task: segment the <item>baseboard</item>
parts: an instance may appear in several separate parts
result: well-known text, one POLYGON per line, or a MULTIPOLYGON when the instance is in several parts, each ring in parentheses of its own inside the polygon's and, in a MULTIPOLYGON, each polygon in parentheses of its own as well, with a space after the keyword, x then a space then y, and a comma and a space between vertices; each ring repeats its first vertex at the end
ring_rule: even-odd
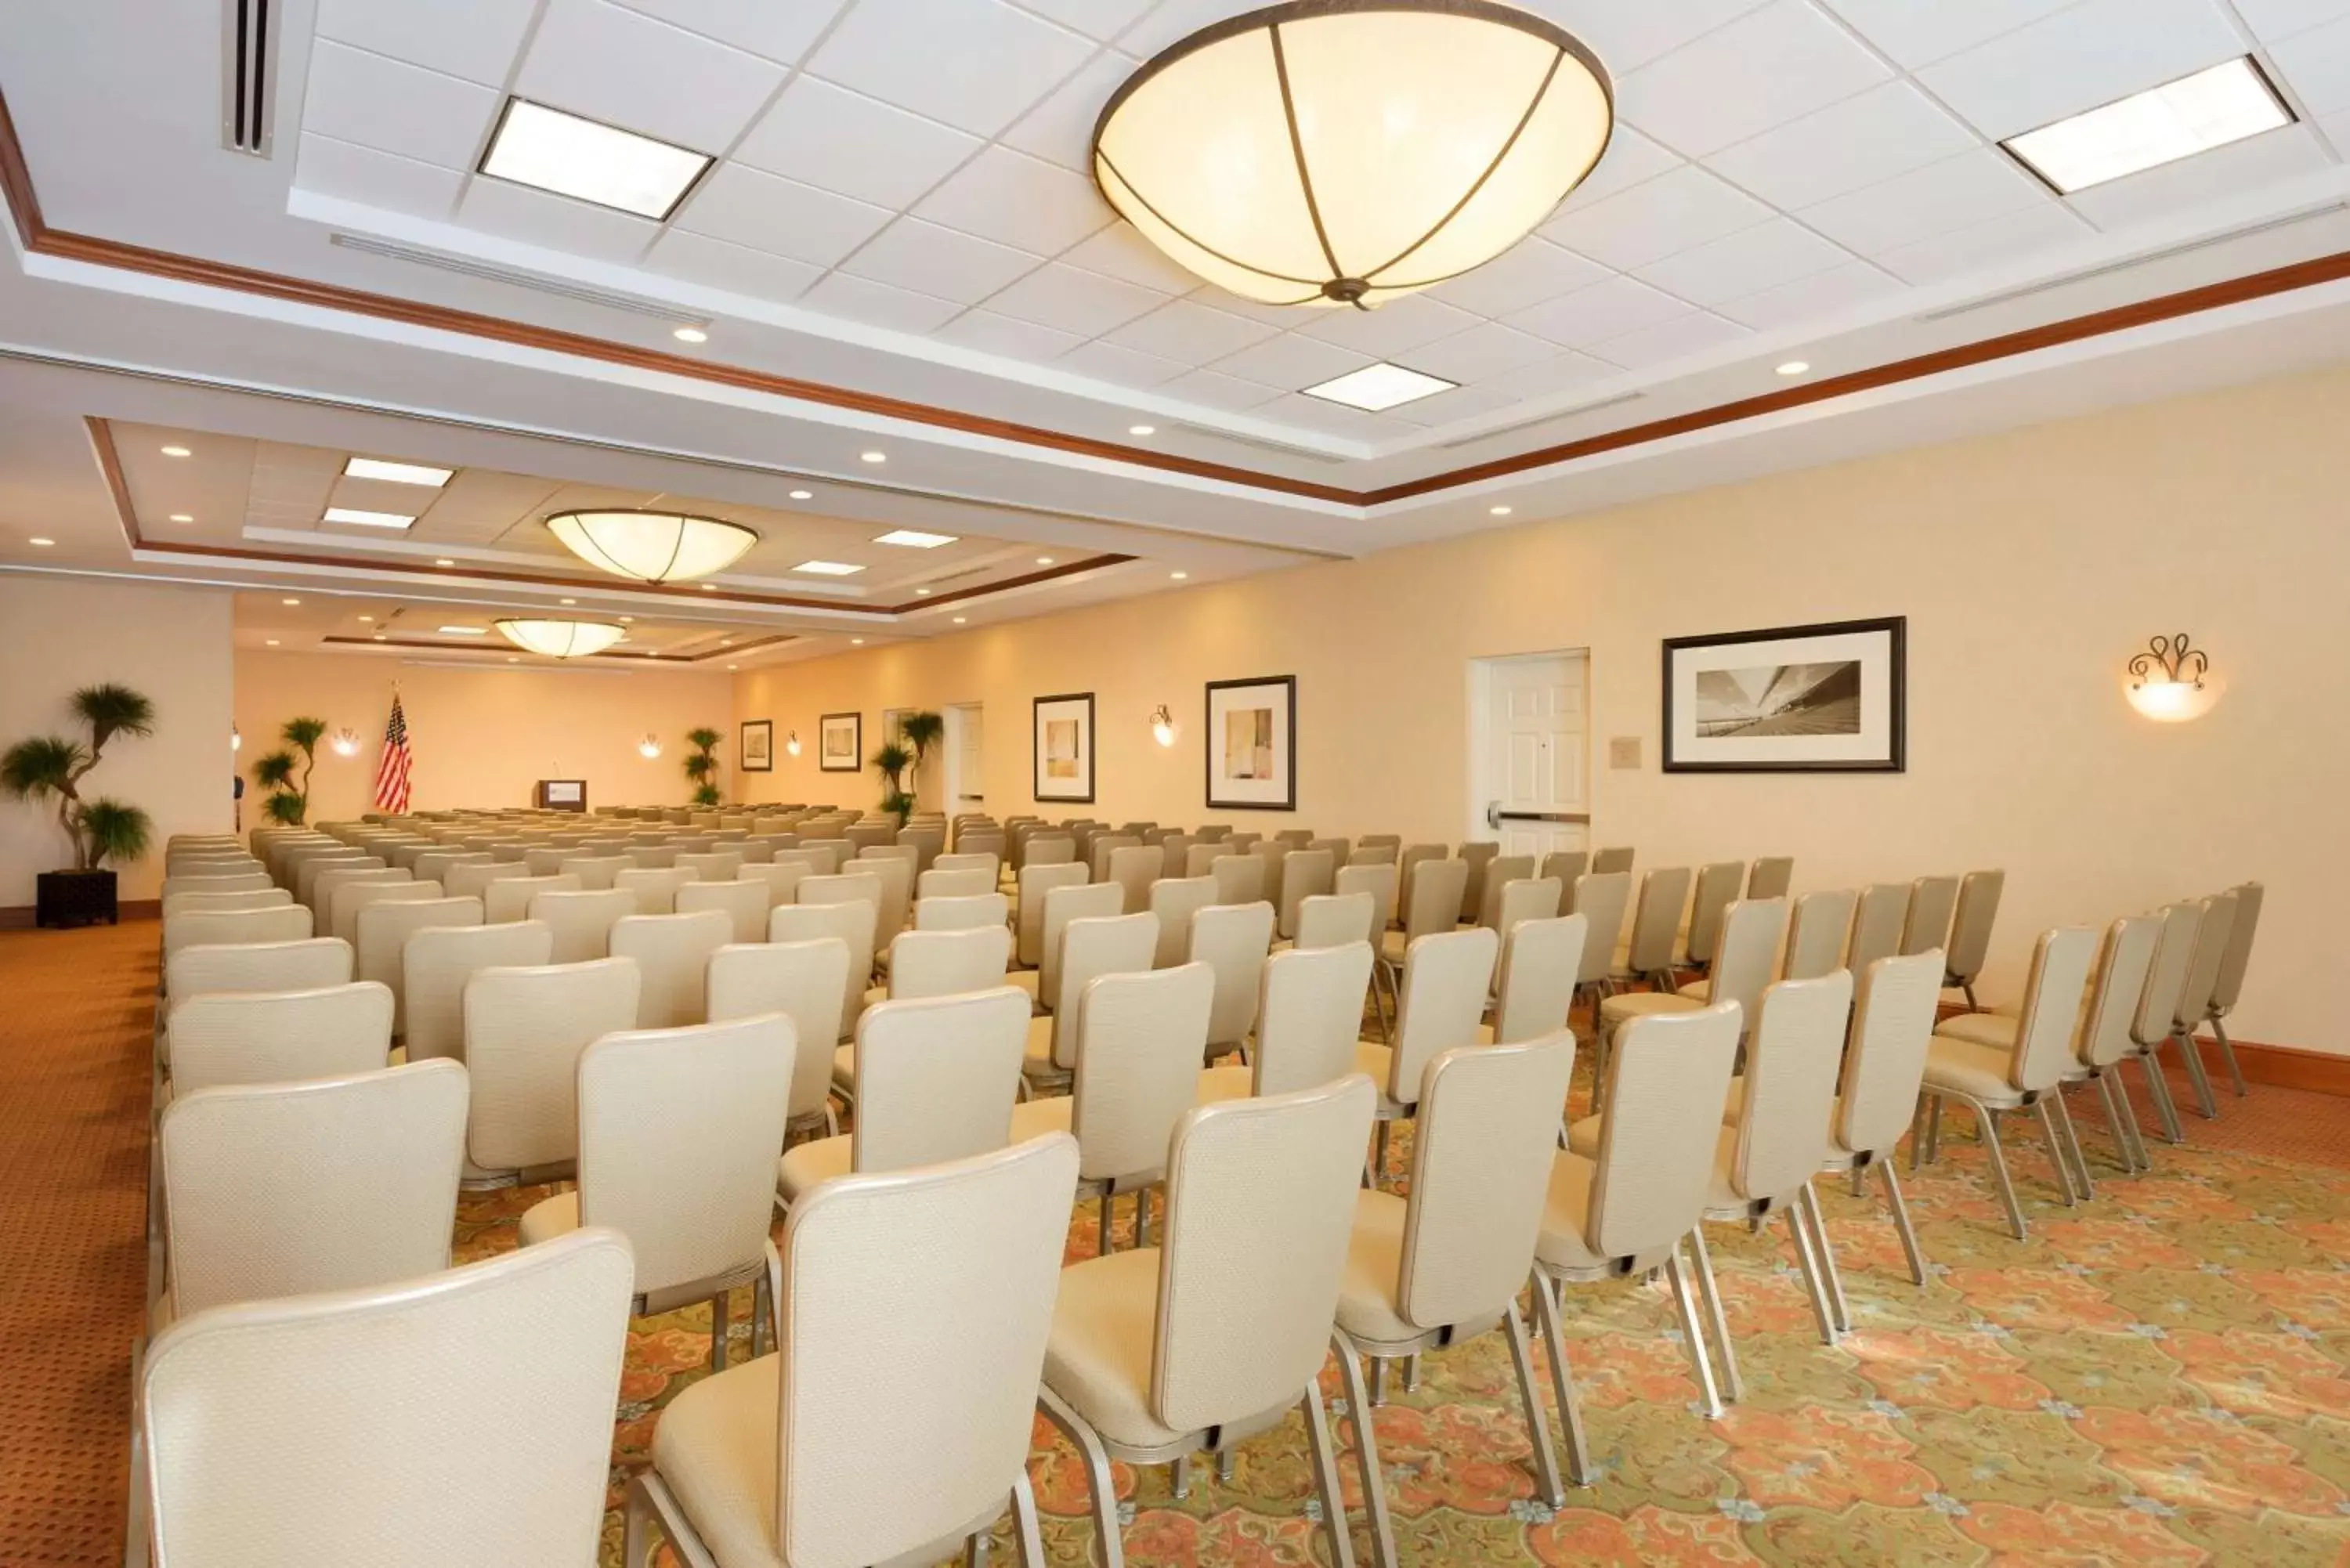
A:
MULTIPOLYGON (((143 919, 160 919, 161 899, 122 900, 118 908, 118 923, 143 919)), ((0 906, 0 930, 31 929, 36 924, 36 906, 0 906)))
MULTIPOLYGON (((2248 1083, 2302 1090, 2342 1097, 2350 1097, 2350 1055, 2231 1039, 2237 1060, 2248 1083)), ((2227 1083, 2227 1067, 2213 1037, 2197 1036, 2207 1071, 2217 1085, 2227 1083)))

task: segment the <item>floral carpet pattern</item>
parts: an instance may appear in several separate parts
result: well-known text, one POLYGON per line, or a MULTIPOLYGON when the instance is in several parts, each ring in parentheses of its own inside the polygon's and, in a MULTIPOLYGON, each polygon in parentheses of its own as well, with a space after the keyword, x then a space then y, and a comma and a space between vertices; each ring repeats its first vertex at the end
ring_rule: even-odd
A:
MULTIPOLYGON (((2127 1564, 2131 1568, 2255 1563, 2270 1568, 2350 1563, 2350 1187, 2342 1172, 2246 1155, 2155 1145, 2153 1173, 2126 1178, 2104 1161, 2101 1128, 2085 1124, 2099 1195, 2074 1210, 2061 1206, 2035 1141, 2010 1140, 2031 1240, 2010 1238, 1978 1146, 1964 1133, 1946 1137, 1942 1160, 1905 1181, 1932 1272, 1927 1288, 1912 1286, 1877 1187, 1862 1199, 1837 1182, 1821 1186, 1855 1326, 1835 1349, 1820 1345, 1783 1229, 1709 1228, 1746 1394, 1718 1423, 1704 1419, 1664 1288, 1634 1281, 1569 1292, 1565 1328, 1598 1475, 1555 1512, 1536 1497, 1505 1341, 1493 1334, 1425 1358, 1416 1392, 1393 1376, 1375 1426, 1405 1564, 2127 1564)), ((1195 1465, 1189 1499, 1173 1500, 1167 1472, 1117 1467, 1129 1561, 1139 1566, 1325 1563, 1303 1427, 1295 1417, 1241 1448, 1231 1483, 1195 1465)), ((632 1324, 603 1561, 619 1562, 619 1501, 627 1478, 648 1459, 660 1409, 706 1366, 707 1311, 697 1307, 632 1324)), ((1095 1561, 1082 1470, 1074 1451, 1039 1420, 1031 1465, 1053 1563, 1095 1561)), ((515 1218, 548 1188, 467 1197, 459 1213, 461 1262, 514 1246, 515 1218)), ((1338 1427, 1357 1554, 1369 1561, 1348 1423, 1338 1427)), ((1072 1217, 1068 1258, 1093 1254, 1091 1205, 1072 1217)), ((736 1355, 747 1355, 748 1291, 731 1303, 736 1355)), ((1325 1368, 1324 1394, 1346 1409, 1335 1361, 1325 1368)))

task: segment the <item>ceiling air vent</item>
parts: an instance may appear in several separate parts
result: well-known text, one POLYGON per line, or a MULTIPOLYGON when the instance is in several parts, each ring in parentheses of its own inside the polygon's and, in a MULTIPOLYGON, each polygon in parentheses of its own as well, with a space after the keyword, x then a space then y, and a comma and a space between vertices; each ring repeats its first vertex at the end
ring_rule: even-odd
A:
POLYGON ((671 324, 708 327, 710 317, 672 306, 646 297, 567 280, 541 273, 411 244, 343 232, 330 233, 328 243, 347 250, 531 290, 582 303, 652 318, 671 324))
POLYGON ((224 0, 223 92, 223 146, 228 150, 265 158, 272 152, 279 0, 224 0))
POLYGON ((1555 412, 1543 414, 1512 424, 1478 431, 1440 443, 1440 450, 1452 450, 1524 431, 1643 400, 1648 394, 1635 389, 1555 412))

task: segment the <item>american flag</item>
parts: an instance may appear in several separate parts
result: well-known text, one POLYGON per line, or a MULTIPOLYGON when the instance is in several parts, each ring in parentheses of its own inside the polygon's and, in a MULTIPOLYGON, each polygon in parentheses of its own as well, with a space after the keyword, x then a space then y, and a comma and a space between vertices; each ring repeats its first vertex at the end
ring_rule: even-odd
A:
POLYGON ((410 779, 412 757, 401 701, 396 691, 388 722, 384 748, 375 784, 374 805, 380 811, 400 815, 408 810, 410 802, 410 779))

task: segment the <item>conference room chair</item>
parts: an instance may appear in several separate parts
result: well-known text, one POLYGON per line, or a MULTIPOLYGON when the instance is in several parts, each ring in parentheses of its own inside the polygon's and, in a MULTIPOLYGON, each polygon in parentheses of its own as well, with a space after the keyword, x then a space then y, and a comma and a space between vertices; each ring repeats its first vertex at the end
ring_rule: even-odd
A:
POLYGON ((1304 849, 1312 844, 1317 836, 1312 829, 1300 827, 1277 831, 1273 836, 1274 841, 1294 849, 1304 849))
POLYGON ((182 1001, 217 992, 306 991, 346 984, 353 979, 354 956, 351 945, 331 938, 306 938, 291 941, 184 946, 171 954, 164 961, 168 1003, 157 1023, 158 1061, 168 1061, 168 1024, 170 1015, 182 1001))
POLYGON ((893 940, 887 989, 868 991, 867 1002, 938 996, 1003 986, 1010 955, 1011 932, 1001 921, 956 928, 900 932, 893 940), (898 973, 899 961, 914 966, 909 974, 898 973))
POLYGON ((1276 837, 1269 839, 1260 838, 1244 849, 1236 849, 1234 853, 1245 855, 1258 863, 1262 896, 1274 904, 1278 911, 1281 907, 1284 864, 1289 855, 1303 847, 1276 837))
POLYGON ((1609 979, 1611 989, 1641 982, 1659 992, 1671 992, 1679 982, 1672 968, 1683 906, 1689 895, 1691 875, 1689 867, 1653 868, 1641 877, 1628 940, 1616 950, 1609 979))
POLYGON ((1474 923, 1482 910, 1486 877, 1486 869, 1500 854, 1500 846, 1496 842, 1463 842, 1456 857, 1469 870, 1455 923, 1474 923))
POLYGON ((1279 913, 1278 929, 1283 938, 1295 939, 1299 909, 1305 899, 1330 894, 1335 884, 1336 866, 1331 851, 1325 849, 1293 849, 1276 860, 1267 859, 1268 874, 1277 881, 1278 892, 1272 898, 1279 913))
POLYGON ((1441 844, 1416 844, 1400 848, 1397 859, 1399 880, 1399 910, 1409 909, 1415 869, 1421 862, 1447 859, 1447 848, 1441 844))
POLYGON ((1401 846, 1397 843, 1372 843, 1358 841, 1347 854, 1346 865, 1381 865, 1395 866, 1401 846))
POLYGON ((487 884, 482 892, 485 923, 497 924, 527 919, 533 901, 541 894, 582 891, 580 881, 569 873, 546 876, 527 876, 499 878, 487 884))
POLYGON ((1599 848, 1594 852, 1590 867, 1590 874, 1607 875, 1617 873, 1629 873, 1633 867, 1635 852, 1632 846, 1608 846, 1599 848))
POLYGON ((1422 858, 1409 867, 1409 876, 1402 889, 1403 921, 1401 929, 1382 934, 1375 976, 1385 981, 1391 1000, 1399 982, 1401 966, 1410 943, 1425 936, 1455 929, 1471 867, 1461 860, 1422 858))
POLYGON ((1937 1033, 1930 1044, 1923 1084, 1924 1135, 1913 1144, 1913 1168, 1920 1142, 1929 1161, 1938 1155, 1941 1104, 1954 1099, 1972 1111, 2013 1237, 2026 1240, 2026 1222, 2007 1168, 1995 1113, 2035 1111, 2042 1125, 2060 1196, 2067 1207, 2074 1205, 2071 1123, 2061 1096, 2061 1084, 2096 944, 2095 935, 2084 928, 2062 928, 2043 932, 2035 946, 2012 1044, 2002 1049, 1937 1033))
POLYGON ((896 922, 892 924, 886 901, 893 877, 904 870, 904 863, 894 859, 881 862, 853 861, 838 875, 804 877, 797 888, 799 903, 863 903, 874 928, 868 953, 885 952, 887 940, 901 927, 910 900, 898 906, 896 922))
POLYGON ((608 936, 611 958, 633 960, 642 973, 635 1027, 642 1030, 667 1029, 702 1022, 706 995, 706 966, 716 949, 736 940, 733 917, 723 909, 708 909, 656 916, 627 916, 615 922, 608 936))
POLYGON ((916 880, 915 894, 917 900, 985 896, 996 893, 997 879, 991 870, 983 867, 972 867, 968 868, 934 868, 921 872, 916 880))
POLYGON ((933 896, 918 898, 914 903, 912 930, 942 931, 991 928, 1001 929, 1010 936, 1012 913, 1009 899, 1000 892, 991 891, 960 896, 933 896))
POLYGON ((629 1484, 621 1560, 627 1568, 649 1568, 654 1524, 684 1561, 847 1564, 935 1562, 963 1547, 967 1562, 982 1561, 987 1533, 1009 1503, 1024 1563, 1041 1568, 1044 1549, 1026 1463, 1077 1162, 1071 1140, 1056 1137, 917 1169, 840 1178, 801 1201, 765 1263, 775 1300, 791 1304, 778 1329, 778 1353, 695 1382, 662 1409, 650 1464, 629 1484), (920 1259, 926 1288, 905 1291, 907 1259, 920 1259))
POLYGON ((1743 897, 1750 900, 1785 897, 1791 889, 1794 861, 1791 857, 1764 857, 1754 859, 1748 873, 1743 897))
POLYGON ((321 922, 330 934, 356 945, 361 911, 380 903, 412 903, 439 901, 446 896, 440 884, 411 879, 394 882, 352 882, 335 888, 330 902, 317 912, 321 922))
POLYGON ((639 914, 650 916, 673 914, 678 889, 695 879, 691 870, 670 867, 629 867, 615 873, 614 888, 629 891, 634 898, 639 914))
POLYGON ((1398 867, 1390 860, 1366 860, 1357 857, 1338 870, 1333 880, 1332 893, 1342 897, 1358 893, 1369 893, 1375 900, 1375 924, 1370 938, 1376 948, 1383 942, 1384 933, 1397 921, 1400 880, 1398 867))
POLYGON ((201 910, 186 912, 162 923, 162 950, 166 959, 185 947, 288 942, 310 939, 314 934, 314 913, 306 906, 296 903, 249 910, 201 910))
POLYGON ((1024 873, 1028 868, 1055 865, 1079 864, 1076 836, 1072 833, 1038 834, 1028 839, 1017 868, 1024 873))
MULTIPOLYGON (((399 898, 387 896, 374 898, 353 910, 351 946, 356 958, 349 977, 381 983, 390 990, 394 998, 393 1039, 401 1042, 407 1033, 408 992, 404 969, 404 953, 409 940, 416 931, 435 927, 478 927, 484 921, 480 899, 439 897, 399 898)), ((403 888, 433 888, 433 883, 399 884, 403 888)))
POLYGON ((1039 929, 1037 968, 1012 975, 1009 981, 1032 994, 1037 1012, 1051 1012, 1061 994, 1060 970, 1063 932, 1074 919, 1115 917, 1124 911, 1124 890, 1118 884, 1099 882, 1076 882, 1049 888, 1045 894, 1039 929))
POLYGON ((1157 876, 1161 878, 1180 878, 1192 874, 1189 870, 1190 851, 1201 842, 1190 834, 1178 831, 1164 833, 1159 836, 1156 842, 1160 853, 1160 866, 1157 876))
POLYGON ((829 939, 840 940, 848 950, 850 963, 837 1041, 849 1040, 866 1006, 865 998, 873 975, 871 909, 859 898, 841 902, 780 906, 769 911, 766 940, 770 943, 792 943, 829 939))
POLYGON ((400 882, 412 880, 412 872, 379 863, 372 866, 360 862, 317 863, 305 867, 308 897, 297 896, 297 901, 307 903, 324 925, 329 917, 334 890, 355 881, 400 882))
POLYGON ((305 990, 209 992, 177 1001, 169 1012, 163 1059, 170 1069, 172 1098, 211 1086, 342 1075, 384 1068, 390 1051, 392 998, 389 989, 373 981, 355 981, 305 990))
MULTIPOLYGON (((637 912, 635 895, 627 889, 612 888, 591 890, 575 888, 541 891, 531 898, 526 912, 527 919, 546 925, 552 935, 551 963, 573 963, 608 957, 609 930, 616 921, 637 912)), ((759 938, 764 939, 764 909, 759 921, 759 938)))
POLYGON ((1858 896, 1852 889, 1823 889, 1802 895, 1794 900, 1789 920, 1780 978, 1787 980, 1815 979, 1843 968, 1858 896))
POLYGON ((1991 935, 2004 884, 2004 870, 1994 869, 1968 872, 1960 878, 1946 945, 1946 988, 1960 990, 1969 1012, 1981 1011, 1972 990, 1987 961, 1991 935))
POLYGON ((487 846, 495 862, 521 864, 533 841, 521 837, 507 837, 494 840, 487 846))
POLYGON ((487 889, 494 882, 528 877, 527 866, 517 862, 468 863, 451 867, 442 880, 444 890, 452 896, 482 898, 487 913, 487 889))
POLYGON ((1553 851, 1543 856, 1537 868, 1537 877, 1559 880, 1563 888, 1572 889, 1577 879, 1590 872, 1590 857, 1588 851, 1575 850, 1571 851, 1553 851))
MULTIPOLYGON (((987 856, 994 861, 999 874, 1005 861, 1007 851, 1007 840, 1001 831, 969 832, 959 836, 954 853, 958 857, 987 856)), ((938 862, 934 860, 931 866, 936 868, 938 862)), ((943 854, 939 859, 948 858, 943 854)))
POLYGON ((315 908, 315 889, 318 875, 330 868, 351 870, 380 870, 389 868, 380 857, 366 855, 355 849, 303 851, 289 857, 286 867, 288 875, 281 882, 295 892, 296 901, 315 908))
POLYGON ((270 886, 240 890, 214 891, 181 891, 166 894, 161 898, 160 913, 164 919, 200 910, 242 910, 283 907, 293 903, 292 895, 284 889, 270 886))
POLYGON ((1138 913, 1149 908, 1151 885, 1163 876, 1164 856, 1157 845, 1137 844, 1113 848, 1107 857, 1107 874, 1096 879, 1118 885, 1122 891, 1122 913, 1138 913))
POLYGON ((1868 885, 1858 895, 1844 965, 1855 974, 1862 973, 1881 958, 1899 956, 1902 932, 1907 923, 1911 888, 1908 884, 1887 883, 1868 885))
POLYGON ((1088 983, 1102 974, 1151 971, 1158 944, 1159 922, 1149 911, 1121 915, 1111 909, 1076 913, 1052 929, 1053 918, 1071 909, 1084 909, 1076 897, 1098 887, 1116 892, 1115 885, 1093 884, 1085 888, 1055 890, 1055 909, 1048 914, 1048 957, 1051 961, 1040 997, 1050 997, 1052 1012, 1033 1018, 1026 1033, 1021 1076, 1024 1096, 1066 1091, 1074 1076, 1079 1029, 1076 1011, 1088 983))
POLYGON ((697 853, 681 853, 673 863, 676 868, 692 871, 695 880, 705 882, 726 882, 737 879, 744 863, 742 856, 733 849, 716 849, 697 853))
POLYGON ((1185 961, 1208 965, 1214 978, 1208 1036, 1200 1067, 1228 1053, 1238 1050, 1245 1059, 1259 1005, 1263 970, 1273 944, 1275 916, 1271 905, 1261 900, 1243 905, 1213 904, 1196 912, 1191 919, 1185 961))
MULTIPOLYGON (((176 896, 194 894, 225 894, 270 889, 276 886, 265 870, 230 873, 202 873, 191 871, 168 871, 160 890, 160 897, 168 899, 176 896)), ((292 902, 289 892, 285 901, 292 902)))
POLYGON ((1587 941, 1587 918, 1581 915, 1560 915, 1519 921, 1502 938, 1492 1024, 1481 1024, 1477 1037, 1482 1044, 1515 1044, 1563 1031, 1571 1032, 1569 1018, 1576 983, 1577 968, 1587 941))
POLYGON ((1555 1510, 1566 1501, 1533 1364, 1528 1331, 1514 1299, 1531 1272, 1553 1168, 1555 1107, 1565 1102, 1574 1064, 1575 1039, 1563 1033, 1501 1048, 1449 1050, 1425 1066, 1408 1198, 1376 1189, 1357 1192, 1347 1259, 1339 1289, 1333 1341, 1344 1377, 1375 1564, 1394 1568, 1399 1558, 1378 1457, 1373 1416, 1387 1363, 1468 1342, 1498 1326, 1506 1331, 1540 1501, 1555 1510), (1371 1360, 1372 1384, 1367 1387, 1358 1356, 1371 1360))
POLYGON ((1502 890, 1511 881, 1534 879, 1537 859, 1534 856, 1496 856, 1486 864, 1476 909, 1470 918, 1471 922, 1499 931, 1499 911, 1502 890))
POLYGON ((534 1184, 571 1177, 577 1159, 577 1080, 580 1054, 597 1038, 638 1028, 641 971, 631 959, 615 957, 578 963, 494 967, 471 975, 461 998, 464 1048, 471 1086, 464 1184, 469 1189, 534 1184))
POLYGON ((787 1211, 813 1189, 837 1176, 908 1168, 966 1158, 1003 1147, 1021 1075, 1023 1049, 1029 1021, 1024 996, 1008 986, 956 995, 885 1002, 870 1006, 857 1025, 851 1070, 859 1095, 850 1133, 799 1143, 785 1152, 775 1167, 775 1205, 787 1211))
POLYGON ((1140 839, 1135 836, 1120 834, 1097 834, 1086 844, 1081 846, 1079 858, 1087 866, 1091 881, 1101 882, 1111 880, 1110 871, 1111 857, 1119 850, 1143 847, 1140 839))
POLYGON ((1706 863, 1696 870, 1684 946, 1686 963, 1702 974, 1711 965, 1717 952, 1722 919, 1730 904, 1737 899, 1748 872, 1742 861, 1706 863))
POLYGON ((1193 916, 1216 903, 1217 887, 1212 876, 1162 877, 1151 883, 1147 909, 1158 920, 1158 940, 1151 967, 1164 970, 1180 965, 1188 961, 1193 916))
POLYGON ((1055 864, 1038 864, 1023 867, 1015 873, 1015 906, 1014 911, 1016 930, 1015 961, 1022 969, 1033 971, 1042 963, 1043 951, 1043 925, 1046 898, 1052 888, 1086 885, 1087 875, 1084 867, 1066 861, 1055 864))
POLYGON ((2235 919, 2201 1022, 2208 1023, 2239 1097, 2246 1096, 2249 1089, 2224 1023, 2239 1002, 2252 941, 2264 897, 2264 885, 2250 880, 2229 890, 2236 899, 2235 919))
POLYGON ((1219 855, 1210 861, 1209 873, 1217 881, 1217 905, 1246 904, 1263 900, 1271 904, 1267 862, 1263 857, 1244 852, 1230 852, 1219 855))
POLYGON ((1597 1073, 1595 1082, 1595 1106, 1599 1105, 1598 1092, 1607 1081, 1614 1035, 1633 1018, 1697 1011, 1724 1001, 1738 1003, 1742 1040, 1756 1014, 1763 991, 1770 984, 1787 912, 1784 900, 1738 900, 1725 915, 1720 956, 1711 977, 1678 990, 1611 995, 1600 1002, 1596 1015, 1597 1073))
POLYGON ((675 895, 674 913, 682 915, 713 910, 725 916, 729 922, 729 941, 755 942, 764 940, 770 905, 770 887, 762 880, 733 880, 729 881, 699 881, 681 887, 675 895))
POLYGON ((458 849, 444 848, 427 852, 418 857, 411 867, 414 877, 419 880, 439 881, 446 888, 450 870, 458 865, 492 864, 488 855, 458 849))
POLYGON ((1565 888, 1553 877, 1519 877, 1496 885, 1489 883, 1489 899, 1493 918, 1488 928, 1505 941, 1511 929, 1526 920, 1553 919, 1560 915, 1565 888))
POLYGON ((764 863, 746 863, 743 868, 741 880, 763 883, 766 888, 769 909, 796 901, 798 882, 814 872, 807 862, 796 859, 778 859, 764 863))
POLYGON ((2157 911, 2164 921, 2138 1009, 2130 1029, 2135 1057, 2147 1076, 2148 1091, 2164 1139, 2174 1146, 2184 1142, 2183 1131, 2161 1062, 2161 1047, 2168 1043, 2185 989, 2204 913, 2200 901, 2179 899, 2157 911))
POLYGON ((1661 1270, 1669 1287, 1705 1417, 1718 1420, 1721 1408, 1680 1243, 1699 1224, 1722 1132, 1720 1109, 1730 1082, 1740 1028, 1737 1004, 1726 1002, 1690 1012, 1647 1015, 1628 1022, 1611 1062, 1596 1153, 1589 1157, 1565 1150, 1555 1155, 1532 1277, 1574 1482, 1588 1486, 1595 1479, 1560 1321, 1560 1298, 1565 1284, 1605 1284, 1661 1270))
POLYGON ((1325 1085, 1356 1072, 1356 1053, 1373 959, 1367 944, 1275 952, 1263 962, 1260 1007, 1246 1065, 1211 1066, 1199 1075, 1195 1099, 1203 1105, 1243 1097, 1276 1096, 1325 1085))
POLYGON ((534 877, 557 874, 563 871, 565 860, 572 858, 587 858, 577 846, 533 846, 525 853, 524 863, 534 877))
POLYGON ((723 845, 723 849, 739 857, 741 863, 737 875, 754 865, 771 864, 779 846, 771 840, 746 836, 739 841, 731 841, 723 845))
MULTIPOLYGON (((411 1062, 440 1056, 465 1061, 468 1037, 464 993, 473 975, 485 969, 546 966, 552 961, 552 931, 536 921, 499 925, 437 924, 411 931, 401 953, 403 988, 401 1015, 407 1059, 411 1062)), ((614 1027, 632 1027, 632 1020, 614 1027)))
POLYGON ((1303 846, 1305 850, 1329 854, 1332 858, 1334 873, 1349 864, 1350 842, 1343 837, 1312 837, 1303 846))
MULTIPOLYGON (((1368 891, 1345 894, 1326 894, 1307 898, 1299 906, 1296 936, 1286 945, 1296 948, 1326 948, 1358 942, 1372 944, 1383 932, 1377 923, 1378 904, 1368 891)), ((1384 999, 1374 990, 1384 1020, 1384 999)))
POLYGON ((1586 946, 1576 971, 1576 993, 1591 1001, 1596 1024, 1600 1005, 1612 992, 1609 980, 1631 895, 1631 879, 1628 872, 1588 873, 1567 886, 1568 895, 1562 902, 1563 912, 1586 916, 1586 946))
POLYGON ((1354 1066, 1380 1088, 1376 1114, 1378 1137, 1373 1170, 1375 1182, 1386 1179, 1391 1123, 1413 1116, 1429 1064, 1451 1050, 1475 1044, 1495 975, 1501 940, 1493 929, 1482 926, 1419 937, 1407 950, 1399 991, 1393 1045, 1358 1040, 1354 1048, 1354 1066))
POLYGON ((1947 950, 1960 878, 1954 876, 1928 876, 1913 880, 1898 951, 1904 955, 1932 950, 1947 950))
POLYGON ((835 936, 806 940, 725 945, 712 954, 707 971, 706 1012, 712 1024, 778 1012, 792 1021, 794 1056, 785 1137, 839 1131, 831 1103, 834 1057, 847 1012, 850 955, 847 942, 835 936))
MULTIPOLYGON (((2170 1037, 2181 1054, 2203 1117, 2216 1118, 2218 1108, 2195 1033, 2210 1012, 2238 914, 2238 900, 2234 892, 2225 892, 2200 899, 2201 917, 2182 989, 2172 1015, 2170 1037)), ((2229 1056, 2232 1069, 2233 1052, 2230 1046, 2229 1056)))
POLYGON ((663 844, 653 846, 639 845, 626 851, 627 857, 634 867, 646 869, 672 869, 681 850, 671 845, 663 844))
POLYGON ((811 857, 824 867, 824 875, 837 875, 860 846, 842 836, 804 837, 797 853, 811 857))

